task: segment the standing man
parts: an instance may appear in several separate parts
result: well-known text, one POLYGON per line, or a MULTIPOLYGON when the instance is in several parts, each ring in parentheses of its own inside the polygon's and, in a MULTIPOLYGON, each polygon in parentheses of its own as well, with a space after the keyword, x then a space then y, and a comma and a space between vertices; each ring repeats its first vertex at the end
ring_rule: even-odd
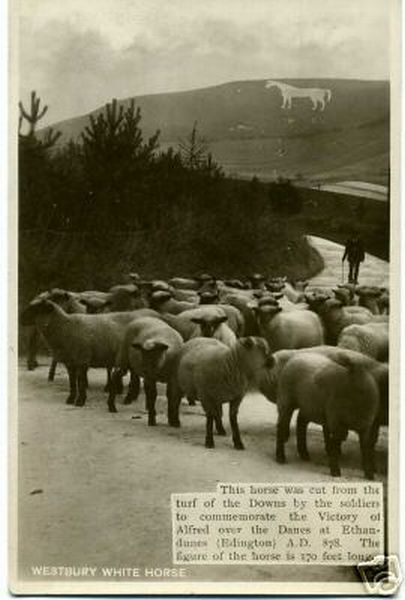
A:
POLYGON ((364 261, 365 257, 364 247, 362 242, 357 234, 356 234, 346 242, 344 256, 343 254, 342 262, 347 258, 349 265, 349 269, 348 282, 356 284, 358 283, 358 279, 360 263, 364 261))

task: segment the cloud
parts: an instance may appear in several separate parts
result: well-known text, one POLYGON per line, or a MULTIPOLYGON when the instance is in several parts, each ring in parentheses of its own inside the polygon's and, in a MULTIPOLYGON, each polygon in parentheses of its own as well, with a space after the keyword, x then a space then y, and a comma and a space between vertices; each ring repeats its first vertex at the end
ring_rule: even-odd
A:
POLYGON ((233 80, 292 77, 335 77, 386 78, 388 74, 388 26, 389 12, 383 0, 333 0, 231 0, 196 2, 188 0, 86 0, 22 0, 20 24, 20 93, 23 100, 27 99, 31 89, 36 89, 51 108, 45 118, 50 122, 86 113, 114 97, 122 98, 135 95, 201 87, 233 80))

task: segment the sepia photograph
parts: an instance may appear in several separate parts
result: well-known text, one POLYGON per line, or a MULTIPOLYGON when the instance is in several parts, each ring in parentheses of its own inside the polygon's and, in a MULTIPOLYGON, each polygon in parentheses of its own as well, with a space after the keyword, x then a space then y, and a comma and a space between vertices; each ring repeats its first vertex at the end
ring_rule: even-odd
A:
POLYGON ((393 594, 400 585, 398 537, 399 411, 399 197, 400 0, 105 0, 21 0, 10 8, 9 182, 10 360, 9 587, 14 594, 393 594))

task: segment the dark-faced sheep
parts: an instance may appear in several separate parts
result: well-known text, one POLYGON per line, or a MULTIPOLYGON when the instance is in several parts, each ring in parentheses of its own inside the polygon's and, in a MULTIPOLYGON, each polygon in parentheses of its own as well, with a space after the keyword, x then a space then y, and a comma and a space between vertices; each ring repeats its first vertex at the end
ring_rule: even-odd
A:
POLYGON ((300 310, 285 312, 279 306, 267 305, 256 307, 255 312, 259 328, 260 335, 266 339, 273 352, 280 349, 301 348, 320 345, 324 342, 324 334, 322 324, 318 316, 310 310, 300 310))
MULTIPOLYGON (((170 385, 171 378, 175 364, 175 359, 183 344, 183 340, 179 333, 159 318, 146 316, 135 320, 127 327, 116 362, 108 403, 110 412, 115 412, 115 383, 128 369, 131 374, 131 381, 138 382, 140 377, 144 377, 144 385, 148 415, 148 424, 152 426, 156 425, 156 415, 155 406, 157 395, 157 381, 168 383, 167 395, 168 399, 168 415, 169 425, 178 426, 177 420, 172 418, 171 407, 172 407, 170 385)), ((127 400, 127 404, 137 397, 139 389, 130 385, 127 400)))
POLYGON ((66 403, 83 406, 86 400, 87 370, 92 367, 97 368, 104 367, 110 370, 114 367, 127 325, 133 320, 140 316, 151 315, 156 316, 155 312, 148 309, 143 309, 138 311, 95 314, 68 314, 59 306, 53 302, 46 300, 41 300, 29 307, 22 316, 22 322, 35 323, 42 334, 56 361, 64 363, 69 374, 70 392, 66 403))
POLYGON ((185 343, 179 355, 178 362, 177 375, 173 384, 173 407, 172 412, 173 418, 178 420, 178 409, 182 395, 199 399, 206 414, 206 431, 205 446, 209 448, 214 448, 213 427, 215 420, 219 433, 224 433, 221 420, 222 412, 222 404, 229 403, 229 411, 234 447, 240 450, 244 448, 240 435, 237 419, 239 406, 248 389, 255 386, 260 372, 263 368, 272 364, 272 360, 267 343, 261 338, 248 337, 239 339, 231 349, 215 339, 203 338, 196 338, 185 343))
POLYGON ((363 325, 351 325, 343 329, 339 335, 337 345, 342 348, 350 349, 366 355, 379 361, 388 362, 389 340, 389 334, 388 323, 371 322, 363 325))
POLYGON ((374 479, 374 463, 373 454, 380 402, 378 387, 372 375, 365 369, 347 359, 345 364, 340 364, 320 354, 308 352, 292 357, 283 368, 278 384, 278 395, 277 402, 278 412, 276 457, 278 462, 285 462, 284 445, 288 438, 291 417, 294 410, 299 409, 300 420, 297 424, 297 441, 299 453, 303 459, 308 459, 305 431, 301 425, 313 422, 323 425, 331 475, 340 477, 339 452, 341 442, 345 439, 348 430, 355 430, 359 435, 365 478, 374 479))

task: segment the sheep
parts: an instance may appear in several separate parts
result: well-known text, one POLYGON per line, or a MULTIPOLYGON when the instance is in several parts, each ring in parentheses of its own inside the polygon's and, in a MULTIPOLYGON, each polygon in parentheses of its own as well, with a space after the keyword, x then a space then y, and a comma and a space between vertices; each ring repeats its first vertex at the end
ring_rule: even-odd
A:
POLYGON ((130 312, 124 312, 93 314, 67 314, 62 308, 52 301, 42 299, 30 305, 22 316, 22 324, 35 322, 41 332, 55 359, 65 364, 69 375, 70 391, 66 403, 78 406, 84 406, 86 399, 86 380, 87 369, 91 367, 100 367, 113 368, 117 358, 117 354, 127 326, 133 320, 141 316, 155 316, 156 312, 146 309, 130 312))
POLYGON ((178 289, 193 290, 197 291, 198 290, 200 286, 200 282, 196 279, 191 279, 176 277, 173 278, 168 281, 168 284, 174 288, 178 289))
POLYGON ((236 335, 234 331, 227 323, 228 317, 224 309, 218 305, 209 305, 185 311, 177 315, 166 314, 162 314, 162 319, 182 335, 184 342, 195 337, 214 337, 229 346, 233 345, 236 340, 236 335))
POLYGON ((238 289, 247 289, 247 284, 243 283, 241 280, 237 279, 227 279, 229 280, 225 280, 224 283, 227 287, 230 287, 238 289))
POLYGON ((230 403, 229 411, 234 447, 239 450, 243 450, 244 446, 241 439, 237 419, 239 406, 248 389, 255 386, 255 381, 261 369, 272 364, 272 360, 267 343, 262 338, 247 337, 238 339, 235 345, 231 349, 218 340, 207 338, 195 338, 185 343, 179 354, 176 375, 173 379, 172 412, 172 418, 179 423, 178 414, 179 405, 182 395, 199 399, 204 409, 206 416, 206 428, 205 447, 214 449, 213 426, 214 420, 219 434, 225 435, 221 420, 223 403, 230 403))
POLYGON ((388 315, 389 313, 389 292, 388 288, 382 287, 381 289, 380 287, 381 294, 379 298, 377 299, 377 303, 380 314, 384 315, 388 315))
POLYGON ((355 304, 355 296, 354 289, 341 286, 332 289, 336 299, 340 301, 344 306, 351 306, 355 304))
POLYGON ((297 445, 300 456, 305 460, 309 458, 306 446, 306 425, 311 421, 323 426, 331 476, 340 476, 339 453, 341 441, 345 439, 348 430, 358 431, 365 477, 372 480, 374 476, 374 461, 373 456, 380 405, 379 389, 373 375, 365 368, 347 356, 339 363, 321 354, 309 351, 293 356, 285 363, 278 380, 278 390, 277 403, 278 411, 276 457, 277 462, 282 463, 286 462, 284 445, 288 438, 291 417, 294 410, 299 408, 299 418, 297 422, 297 445))
POLYGON ((205 290, 207 291, 198 292, 199 300, 199 304, 202 305, 218 304, 220 300, 219 299, 219 294, 217 290, 215 291, 205 290))
POLYGON ((255 307, 255 314, 257 319, 260 335, 266 339, 272 351, 282 349, 310 347, 323 344, 324 340, 324 335, 322 323, 317 315, 311 311, 305 310, 299 310, 283 312, 281 307, 272 305, 265 305, 255 307))
POLYGON ((376 315, 380 313, 378 302, 382 294, 381 288, 370 286, 358 286, 355 292, 359 299, 359 306, 363 306, 370 310, 372 314, 376 315))
POLYGON ((316 311, 320 317, 325 328, 326 342, 331 345, 336 345, 339 334, 343 329, 349 325, 356 324, 364 324, 373 320, 373 315, 368 313, 356 312, 352 312, 347 310, 348 307, 343 307, 340 301, 333 299, 327 299, 326 301, 319 303, 317 307, 310 303, 310 308, 316 311))
POLYGON ((134 310, 146 307, 146 303, 142 297, 139 287, 132 283, 133 284, 118 285, 111 287, 109 291, 109 296, 107 301, 109 312, 117 312, 134 310))
MULTIPOLYGON (((272 369, 265 369, 260 373, 260 377, 258 383, 258 390, 270 401, 276 404, 278 395, 277 386, 280 375, 287 362, 293 357, 300 355, 313 354, 315 353, 334 361, 345 366, 348 359, 354 364, 366 370, 373 376, 379 391, 379 398, 380 404, 378 418, 378 425, 388 425, 388 412, 389 388, 388 379, 389 371, 387 363, 381 363, 356 351, 333 346, 324 345, 315 347, 295 350, 282 350, 278 351, 273 354, 274 362, 272 369)), ((302 416, 299 415, 299 428, 301 437, 305 437, 307 424, 302 416)), ((375 442, 377 441, 378 433, 378 427, 375 431, 375 442)), ((305 458, 301 452, 301 458, 305 458)), ((301 447, 305 444, 305 439, 301 447)))
POLYGON ((256 273, 255 274, 249 275, 248 278, 251 288, 256 289, 261 289, 265 290, 265 278, 262 274, 256 273))
POLYGON ((178 314, 182 312, 193 308, 197 308, 198 304, 196 303, 175 300, 172 296, 172 292, 168 291, 159 290, 152 292, 149 298, 149 304, 151 308, 159 312, 164 313, 178 314))
POLYGON ((207 284, 212 284, 216 281, 215 277, 209 274, 202 274, 198 276, 193 278, 185 278, 175 277, 169 280, 169 283, 173 288, 185 290, 193 290, 197 291, 203 286, 207 284))
MULTIPOLYGON (((73 293, 57 288, 53 288, 52 290, 39 294, 33 299, 28 307, 33 306, 35 307, 37 302, 43 299, 49 299, 62 306, 67 313, 86 313, 86 308, 76 297, 73 293)), ((29 370, 33 370, 38 364, 36 358, 38 339, 38 330, 34 323, 30 328, 28 340, 27 365, 29 370)), ((48 381, 53 381, 55 374, 57 363, 53 358, 48 374, 48 381)))
POLYGON ((195 304, 199 303, 200 299, 200 298, 199 294, 195 291, 191 290, 179 289, 171 288, 172 297, 176 300, 181 301, 186 301, 195 304))
POLYGON ((292 282, 285 281, 282 290, 287 298, 291 302, 296 303, 305 301, 305 290, 308 285, 308 281, 298 281, 294 283, 292 282))
POLYGON ((339 335, 337 342, 338 347, 354 350, 371 357, 379 361, 384 362, 388 362, 389 338, 388 323, 370 322, 362 325, 354 324, 344 328, 339 335))
POLYGON ((255 336, 259 335, 259 330, 252 307, 252 303, 256 300, 251 292, 246 293, 242 290, 237 290, 236 292, 228 293, 223 297, 221 307, 225 303, 237 309, 242 316, 244 325, 244 331, 243 335, 248 336, 255 336))
POLYGON ((171 408, 173 404, 170 399, 171 390, 170 381, 175 364, 175 359, 183 344, 182 336, 175 330, 159 318, 152 316, 141 316, 128 325, 117 356, 108 402, 110 412, 115 412, 115 384, 129 369, 131 374, 131 382, 135 382, 135 386, 130 385, 127 400, 127 404, 137 397, 139 389, 138 382, 141 375, 144 379, 144 384, 148 414, 148 426, 156 426, 156 414, 155 405, 157 394, 156 382, 167 382, 168 410, 168 420, 170 425, 178 426, 177 420, 172 418, 171 408))

